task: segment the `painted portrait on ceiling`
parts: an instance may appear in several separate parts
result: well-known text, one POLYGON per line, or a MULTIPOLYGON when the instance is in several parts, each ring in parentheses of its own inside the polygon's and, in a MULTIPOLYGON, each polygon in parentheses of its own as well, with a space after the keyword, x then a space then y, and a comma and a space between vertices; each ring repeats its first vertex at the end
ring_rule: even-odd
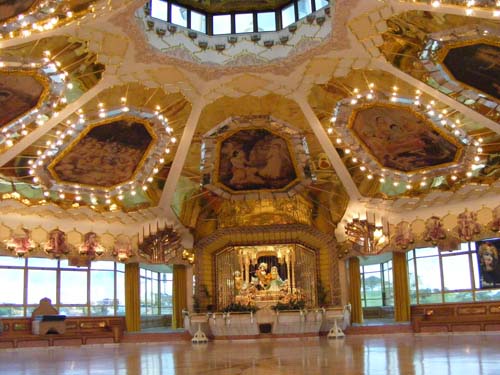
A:
POLYGON ((132 119, 120 119, 103 125, 95 126, 74 145, 69 146, 69 150, 60 158, 56 158, 51 168, 58 179, 67 182, 102 187, 111 187, 130 180, 139 166, 153 139, 144 125, 132 119))
POLYGON ((480 282, 480 288, 500 288, 500 266, 499 261, 500 243, 500 239, 490 239, 476 242, 476 248, 478 259, 480 282))
POLYGON ((0 129, 31 110, 36 107, 45 89, 42 83, 36 77, 22 72, 10 72, 0 71, 0 129))
POLYGON ((40 0, 0 0, 0 22, 4 22, 11 18, 16 16, 27 11, 40 0))
POLYGON ((286 140, 264 129, 240 130, 222 142, 220 149, 218 175, 219 182, 236 191, 267 189, 279 189, 283 188, 296 179, 296 174, 286 140))
POLYGON ((370 107, 357 110, 353 115, 352 128, 354 132, 361 140, 380 164, 386 167, 406 172, 452 162, 458 150, 457 146, 446 139, 423 117, 401 106, 374 105, 370 107))
POLYGON ((474 44, 450 49, 444 58, 443 63, 455 79, 467 85, 483 92, 499 100, 500 100, 500 46, 483 43, 474 44))

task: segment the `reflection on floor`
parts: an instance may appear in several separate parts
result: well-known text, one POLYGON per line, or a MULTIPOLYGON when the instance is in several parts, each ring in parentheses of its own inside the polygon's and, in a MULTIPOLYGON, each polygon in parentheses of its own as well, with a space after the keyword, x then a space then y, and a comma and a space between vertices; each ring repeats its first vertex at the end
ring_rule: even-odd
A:
POLYGON ((211 342, 207 344, 192 345, 189 341, 179 341, 170 343, 89 345, 78 348, 72 347, 0 350, 0 375, 118 375, 215 374, 219 375, 328 374, 342 375, 353 374, 380 375, 384 374, 425 375, 451 374, 456 375, 489 375, 500 374, 500 333, 474 333, 447 335, 416 335, 410 334, 375 336, 349 336, 344 339, 330 340, 323 338, 242 340, 211 342))

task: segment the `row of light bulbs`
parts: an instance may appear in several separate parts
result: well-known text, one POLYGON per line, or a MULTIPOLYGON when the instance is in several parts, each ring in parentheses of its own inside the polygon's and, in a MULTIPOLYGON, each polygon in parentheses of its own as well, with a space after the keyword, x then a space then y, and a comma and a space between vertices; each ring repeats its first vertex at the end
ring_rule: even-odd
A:
MULTIPOLYGON (((474 8, 478 7, 483 8, 488 7, 480 1, 479 3, 474 0, 464 0, 462 6, 465 6, 465 14, 468 16, 472 16, 474 13, 474 8)), ((498 0, 495 3, 493 10, 492 8, 492 13, 493 17, 500 17, 500 1, 498 0)), ((441 7, 441 5, 448 3, 444 0, 431 0, 431 6, 435 8, 441 7)), ((457 5, 454 1, 451 5, 457 5)))
POLYGON ((48 94, 44 101, 38 108, 34 108, 6 126, 2 128, 1 132, 3 136, 0 141, 0 145, 4 140, 4 146, 8 148, 12 147, 26 136, 37 127, 44 125, 50 118, 58 116, 61 109, 66 105, 68 101, 66 97, 67 92, 73 88, 73 83, 67 82, 69 74, 61 68, 61 63, 51 57, 50 51, 45 51, 44 56, 41 60, 27 61, 22 61, 8 60, 0 61, 0 71, 18 73, 22 74, 24 72, 28 73, 33 72, 40 75, 49 82, 48 94))
POLYGON ((39 33, 53 29, 57 26, 68 23, 77 18, 82 21, 91 15, 94 19, 97 15, 97 11, 106 9, 106 3, 97 9, 95 5, 91 4, 84 10, 76 14, 72 11, 60 0, 47 0, 37 3, 35 7, 24 13, 20 13, 4 24, 0 25, 0 39, 26 38, 35 33, 39 33))
MULTIPOLYGON (((69 194, 73 196, 73 207, 79 207, 82 202, 88 202, 94 208, 99 205, 107 205, 111 211, 118 208, 116 201, 122 201, 127 195, 134 196, 140 191, 148 191, 148 185, 154 181, 154 177, 160 170, 165 161, 165 156, 161 156, 156 161, 148 176, 141 181, 136 182, 130 181, 120 185, 111 190, 105 189, 98 191, 94 188, 81 187, 78 183, 71 186, 63 185, 53 185, 50 189, 40 186, 43 191, 44 197, 48 199, 55 195, 55 199, 65 200, 69 194)), ((37 158, 28 160, 30 168, 29 173, 32 177, 33 184, 40 184, 42 179, 37 174, 37 169, 43 169, 50 159, 58 153, 59 147, 63 147, 66 142, 66 148, 70 143, 88 123, 93 122, 92 118, 88 120, 83 110, 79 109, 76 114, 77 118, 73 121, 71 120, 61 123, 63 130, 59 129, 55 132, 57 141, 47 140, 44 146, 45 150, 41 149, 37 150, 37 158), (69 141, 64 140, 69 137, 69 141)), ((166 156, 172 152, 171 145, 176 144, 177 140, 173 133, 173 129, 168 125, 168 120, 161 112, 161 107, 156 105, 154 113, 147 113, 141 112, 142 115, 159 122, 164 130, 168 138, 162 151, 166 156)), ((101 102, 97 104, 97 112, 91 113, 89 117, 96 117, 101 120, 110 119, 117 116, 135 111, 128 106, 126 97, 122 97, 118 108, 107 110, 105 104, 101 102)))
MULTIPOLYGON (((484 153, 482 146, 483 140, 481 137, 474 139, 470 138, 462 128, 461 120, 456 118, 453 122, 449 119, 450 113, 448 109, 444 109, 440 111, 435 108, 436 103, 433 99, 428 104, 423 103, 421 97, 422 93, 420 90, 416 90, 414 98, 410 100, 402 98, 398 95, 399 87, 393 86, 389 101, 393 103, 401 103, 410 104, 418 108, 425 108, 425 112, 426 116, 438 123, 456 137, 466 147, 472 147, 474 154, 472 158, 473 162, 465 173, 465 177, 471 178, 475 170, 481 168, 481 159, 480 154, 484 153)), ((419 181, 416 181, 414 173, 397 173, 389 171, 384 168, 374 168, 369 165, 378 164, 370 160, 365 162, 360 156, 353 155, 350 160, 356 164, 362 164, 358 167, 365 175, 368 180, 378 179, 380 183, 385 183, 388 179, 392 180, 393 186, 396 187, 403 184, 407 190, 411 190, 416 186, 423 188, 428 186, 432 179, 424 173, 419 181), (378 174, 376 169, 379 169, 378 174)), ((368 92, 361 94, 358 88, 353 89, 353 96, 348 101, 353 107, 361 102, 376 102, 377 96, 374 83, 368 84, 368 92)), ((337 134, 339 130, 334 128, 336 125, 338 106, 334 115, 331 119, 331 126, 327 127, 327 132, 331 137, 335 136, 335 143, 337 147, 342 147, 345 155, 350 155, 354 153, 346 142, 337 134)), ((449 175, 451 181, 457 181, 461 172, 460 168, 454 167, 449 175)))

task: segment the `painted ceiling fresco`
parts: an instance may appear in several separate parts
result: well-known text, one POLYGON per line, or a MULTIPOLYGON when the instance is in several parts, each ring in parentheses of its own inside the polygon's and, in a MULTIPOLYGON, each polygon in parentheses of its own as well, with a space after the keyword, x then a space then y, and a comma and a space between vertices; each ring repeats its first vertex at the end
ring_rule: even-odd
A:
MULTIPOLYGON (((108 0, 96 1, 78 0, 55 3, 58 23, 50 24, 42 2, 15 2, 15 6, 31 6, 41 18, 48 23, 36 30, 13 21, 0 27, 0 61, 50 61, 66 73, 65 89, 45 115, 11 130, 12 123, 44 98, 43 83, 34 76, 0 73, 0 114, 0 169, 0 193, 5 205, 16 199, 27 206, 56 210, 61 217, 70 209, 99 217, 112 213, 117 217, 140 221, 162 215, 172 207, 181 223, 202 237, 215 227, 278 224, 308 224, 332 234, 353 201, 372 206, 395 205, 433 205, 424 199, 452 195, 462 189, 492 189, 500 176, 500 144, 498 106, 499 51, 498 36, 491 31, 500 27, 498 19, 459 12, 460 6, 436 9, 425 3, 404 2, 405 8, 388 1, 337 1, 330 11, 298 21, 298 28, 286 28, 276 33, 260 33, 261 39, 254 42, 244 36, 212 38, 223 45, 219 52, 209 48, 203 52, 213 58, 213 64, 201 64, 197 53, 205 36, 147 18, 139 20, 137 15, 147 2, 108 0), (299 133, 303 151, 299 157, 291 134, 263 125, 251 127, 240 124, 213 143, 210 173, 203 169, 207 150, 203 148, 205 135, 224 120, 239 116, 266 116, 283 120, 299 133), (405 98, 408 108, 419 103, 420 112, 433 113, 432 122, 409 110, 382 105, 356 110, 350 129, 356 142, 334 129, 336 104, 351 97, 354 102, 371 91, 376 99, 405 98), (148 149, 155 138, 142 121, 110 121, 111 114, 125 113, 133 108, 140 109, 153 118, 165 120, 164 137, 170 143, 147 158, 148 149), (226 51, 251 49, 260 45, 259 66, 243 52, 236 65, 221 62, 226 51), (313 54, 304 53, 308 40, 303 25, 322 31, 313 54), (175 47, 167 57, 148 42, 151 33, 175 47), (437 64, 454 79, 445 80, 435 75, 437 64), (493 36, 482 38, 478 27, 487 28, 493 36), (452 42, 466 34, 472 38, 454 46, 452 42), (150 168, 139 177, 141 165, 151 162, 150 168), (458 82, 454 91, 448 87, 451 80, 458 82), (469 147, 474 153, 461 160, 469 147), (279 58, 286 49, 291 58, 279 58), (332 26, 328 31, 321 28, 320 23, 332 26), (463 164, 458 173, 452 163, 463 164), (429 47, 432 36, 437 42, 429 47)), ((234 1, 180 0, 180 4, 214 13, 274 9, 290 2, 284 0, 234 1)), ((0 0, 0 17, 9 18, 1 7, 14 3, 0 0)))
POLYGON ((0 71, 0 128, 6 125, 30 110, 35 108, 41 99, 44 92, 46 83, 43 82, 41 78, 31 74, 19 72, 4 72, 0 71))
POLYGON ((11 18, 16 16, 21 13, 25 12, 35 5, 35 4, 41 0, 0 0, 0 22, 4 22, 11 18))
POLYGON ((488 95, 500 100, 500 47, 497 45, 479 42, 468 45, 450 48, 445 57, 443 63, 455 79, 488 95))
POLYGON ((407 172, 447 163, 453 161, 458 150, 457 146, 446 139, 429 123, 421 116, 404 108, 375 105, 364 109, 357 110, 354 114, 352 128, 355 133, 368 148, 371 154, 385 167, 407 172))
POLYGON ((130 180, 139 167, 141 162, 152 142, 153 138, 144 124, 133 119, 124 119, 96 126, 86 133, 63 153, 61 157, 56 159, 49 167, 55 178, 61 181, 101 187, 110 187, 130 180))
POLYGON ((254 130, 243 130, 234 134, 222 142, 220 150, 218 177, 219 182, 233 190, 239 191, 246 190, 273 189, 282 189, 295 180, 296 174, 292 158, 285 140, 265 129, 256 129, 254 130))

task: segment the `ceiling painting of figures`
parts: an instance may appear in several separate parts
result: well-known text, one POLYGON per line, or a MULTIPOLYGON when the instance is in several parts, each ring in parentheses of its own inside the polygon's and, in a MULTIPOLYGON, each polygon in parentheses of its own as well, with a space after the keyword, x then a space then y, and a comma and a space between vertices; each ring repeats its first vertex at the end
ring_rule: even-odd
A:
POLYGON ((30 110, 35 108, 39 102, 45 90, 43 83, 33 75, 19 72, 10 72, 4 71, 0 73, 0 128, 8 124, 30 110))
POLYGON ((355 111, 353 115, 352 128, 357 136, 368 149, 371 155, 375 157, 382 166, 405 172, 436 166, 454 161, 458 148, 456 144, 445 138, 422 116, 402 107, 382 105, 379 104, 355 111))
POLYGON ((22 13, 23 13, 30 9, 33 5, 40 0, 0 0, 0 22, 3 22, 22 13))
POLYGON ((500 46, 486 43, 476 43, 471 45, 466 45, 450 49, 447 53, 443 61, 444 65, 457 80, 467 85, 483 92, 499 100, 500 100, 500 46))
POLYGON ((233 190, 238 191, 266 189, 282 189, 295 180, 297 176, 292 158, 286 140, 264 129, 252 129, 239 131, 223 141, 220 148, 218 172, 219 182, 233 190))
POLYGON ((51 164, 49 168, 56 179, 63 182, 102 187, 111 187, 131 180, 135 173, 139 169, 148 150, 153 144, 153 137, 145 124, 133 118, 124 118, 95 126, 76 141, 51 164))

